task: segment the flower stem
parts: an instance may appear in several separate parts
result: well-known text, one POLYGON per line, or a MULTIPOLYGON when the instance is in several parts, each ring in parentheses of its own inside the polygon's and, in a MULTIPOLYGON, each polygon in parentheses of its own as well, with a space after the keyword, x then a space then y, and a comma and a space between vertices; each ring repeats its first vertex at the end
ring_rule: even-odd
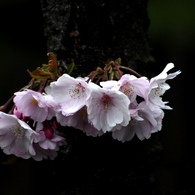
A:
POLYGON ((141 75, 134 70, 128 67, 122 66, 119 67, 127 70, 131 72, 136 75, 136 76, 140 78, 141 77, 143 77, 141 75))
POLYGON ((97 74, 99 67, 97 67, 95 71, 91 72, 93 73, 91 74, 86 82, 88 83, 91 79, 92 82, 93 80, 97 74))
POLYGON ((42 94, 44 91, 46 85, 48 81, 48 79, 45 79, 41 84, 39 88, 39 92, 42 94))
POLYGON ((10 104, 12 101, 15 95, 13 95, 4 105, 0 106, 0 111, 3 111, 4 112, 10 104))
POLYGON ((31 90, 33 90, 35 79, 34 77, 30 82, 31 84, 31 88, 30 86, 31 90))
POLYGON ((122 74, 119 68, 116 64, 117 63, 113 63, 113 64, 117 70, 121 79, 122 75, 122 74))
POLYGON ((107 64, 104 68, 104 73, 102 79, 104 82, 107 76, 108 65, 107 64))
POLYGON ((9 114, 13 114, 15 107, 16 107, 15 104, 14 104, 11 109, 8 113, 9 114))

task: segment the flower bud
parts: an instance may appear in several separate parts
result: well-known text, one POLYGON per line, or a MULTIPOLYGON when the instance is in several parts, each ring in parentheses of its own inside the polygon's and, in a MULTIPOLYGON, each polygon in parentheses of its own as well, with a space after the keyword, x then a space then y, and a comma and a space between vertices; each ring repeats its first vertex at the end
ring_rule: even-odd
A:
POLYGON ((49 139, 51 139, 53 137, 53 133, 51 128, 45 128, 44 131, 45 132, 45 136, 49 139))

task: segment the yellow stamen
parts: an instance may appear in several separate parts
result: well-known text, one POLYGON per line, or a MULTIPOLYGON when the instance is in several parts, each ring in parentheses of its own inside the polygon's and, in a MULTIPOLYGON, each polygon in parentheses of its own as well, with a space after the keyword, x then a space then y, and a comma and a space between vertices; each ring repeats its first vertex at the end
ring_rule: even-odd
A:
POLYGON ((134 95, 134 90, 133 92, 134 89, 135 88, 129 85, 131 84, 128 83, 124 84, 121 88, 122 92, 130 98, 131 97, 134 95))
POLYGON ((105 102, 105 110, 109 109, 108 108, 108 102, 105 102))
POLYGON ((31 98, 31 103, 34 105, 38 105, 38 101, 34 98, 32 100, 31 98))
MULTIPOLYGON (((70 96, 72 99, 75 95, 79 94, 79 89, 77 88, 73 90, 72 91, 73 95, 72 93, 70 96)), ((69 91, 69 93, 70 93, 70 92, 69 91)))
POLYGON ((26 131, 20 126, 15 126, 17 127, 13 127, 12 130, 11 130, 14 135, 15 138, 20 138, 24 135, 24 131, 26 131))
POLYGON ((69 90, 69 94, 71 98, 80 98, 80 96, 82 96, 85 91, 85 87, 82 86, 80 82, 77 86, 73 87, 70 89, 69 90))

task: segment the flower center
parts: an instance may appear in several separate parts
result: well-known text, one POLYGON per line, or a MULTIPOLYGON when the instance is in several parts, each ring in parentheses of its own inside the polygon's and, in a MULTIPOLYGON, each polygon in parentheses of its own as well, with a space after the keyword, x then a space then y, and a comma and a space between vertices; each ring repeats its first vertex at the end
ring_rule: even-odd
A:
POLYGON ((153 89, 152 89, 150 93, 153 98, 163 96, 164 93, 163 86, 164 83, 159 83, 158 86, 159 87, 157 87, 153 89))
POLYGON ((151 95, 153 98, 158 97, 164 94, 161 93, 161 89, 158 87, 151 90, 151 95))
POLYGON ((101 99, 101 100, 104 105, 104 109, 107 110, 109 105, 111 101, 111 98, 107 95, 105 94, 101 99))
POLYGON ((131 97, 134 95, 134 90, 133 92, 134 88, 132 87, 131 87, 129 83, 127 83, 123 85, 120 90, 121 91, 127 96, 130 98, 131 97))
POLYGON ((13 133, 15 138, 22 138, 24 134, 25 131, 26 130, 19 125, 17 125, 11 128, 11 132, 13 133))
POLYGON ((38 101, 34 98, 33 99, 32 97, 31 102, 33 105, 38 105, 38 101))
POLYGON ((70 89, 69 88, 69 93, 71 98, 75 98, 76 94, 79 99, 81 94, 82 95, 85 91, 85 87, 82 86, 80 82, 77 86, 70 89))

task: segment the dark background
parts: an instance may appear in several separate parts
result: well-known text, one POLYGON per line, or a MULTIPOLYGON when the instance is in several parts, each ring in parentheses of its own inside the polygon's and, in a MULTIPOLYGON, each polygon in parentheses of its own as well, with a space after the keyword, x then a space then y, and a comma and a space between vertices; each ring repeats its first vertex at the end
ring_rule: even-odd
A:
MULTIPOLYGON (((160 135, 165 153, 164 164, 159 170, 159 182, 160 188, 164 189, 179 188, 179 186, 194 186, 194 181, 193 177, 194 173, 194 156, 194 125, 189 121, 193 121, 194 115, 188 113, 195 108, 194 107, 190 94, 192 91, 195 82, 193 80, 194 74, 192 70, 194 66, 195 36, 195 14, 194 10, 195 6, 195 2, 191 0, 183 1, 149 1, 148 11, 151 22, 148 33, 150 38, 150 45, 153 49, 152 53, 156 61, 156 68, 155 72, 159 72, 163 68, 166 63, 171 62, 175 63, 175 70, 181 69, 182 73, 178 78, 169 82, 171 86, 171 88, 163 98, 166 99, 170 102, 169 105, 173 107, 173 111, 165 111, 165 118, 163 122, 163 128, 160 135)), ((187 190, 185 189, 181 192, 188 194, 187 190)))
MULTIPOLYGON (((175 69, 171 71, 182 70, 182 74, 175 79, 170 81, 171 88, 164 96, 164 100, 168 100, 170 106, 174 108, 172 111, 165 111, 165 117, 163 123, 163 128, 159 135, 164 151, 162 162, 157 166, 156 173, 156 184, 161 192, 170 191, 178 191, 186 194, 191 191, 194 183, 193 179, 195 172, 194 163, 195 165, 194 142, 193 138, 195 129, 193 125, 194 118, 194 105, 193 101, 194 83, 193 78, 195 40, 195 1, 191 0, 180 1, 176 0, 171 1, 167 0, 162 1, 158 0, 154 1, 150 0, 148 6, 148 11, 151 22, 148 32, 150 40, 151 52, 156 61, 153 72, 157 74, 161 72, 167 63, 172 62, 175 64, 175 69)), ((0 52, 0 89, 1 93, 0 100, 1 105, 16 91, 25 85, 29 81, 30 77, 26 70, 33 70, 48 60, 47 55, 46 41, 43 35, 43 21, 40 3, 38 0, 0 0, 0 52)), ((0 172, 0 194, 7 194, 18 193, 32 194, 36 186, 31 186, 37 176, 32 171, 39 166, 39 164, 32 168, 32 161, 20 161, 13 165, 5 165, 1 166, 2 174, 0 172)), ((48 182, 43 182, 44 186, 39 183, 38 187, 48 190, 52 184, 48 178, 48 182)), ((44 165, 41 161, 40 165, 43 168, 43 175, 45 172, 44 165)), ((43 180, 47 179, 42 176, 43 180)))

